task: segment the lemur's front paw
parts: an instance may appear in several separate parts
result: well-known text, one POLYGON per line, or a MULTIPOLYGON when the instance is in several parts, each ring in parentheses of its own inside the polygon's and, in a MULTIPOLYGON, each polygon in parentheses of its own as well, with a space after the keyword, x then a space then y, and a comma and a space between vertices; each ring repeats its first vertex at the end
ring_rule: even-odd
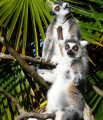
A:
POLYGON ((42 57, 38 56, 34 58, 39 59, 42 57))
POLYGON ((73 82, 75 86, 79 86, 81 83, 81 79, 77 77, 73 80, 73 82))
POLYGON ((52 62, 52 65, 57 66, 58 64, 58 62, 52 62))
POLYGON ((44 61, 42 60, 46 61, 44 57, 42 57, 41 56, 40 61, 44 61))
POLYGON ((41 61, 45 60, 45 58, 38 56, 39 57, 35 57, 35 58, 40 60, 41 61))

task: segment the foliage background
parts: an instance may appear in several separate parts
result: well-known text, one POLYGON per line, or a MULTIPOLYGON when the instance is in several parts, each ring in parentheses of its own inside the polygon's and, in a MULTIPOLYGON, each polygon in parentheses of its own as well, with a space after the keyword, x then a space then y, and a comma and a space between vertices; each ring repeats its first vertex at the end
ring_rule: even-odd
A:
MULTIPOLYGON (((4 25, 6 29, 6 36, 8 40, 12 46, 19 54, 28 55, 34 57, 41 55, 43 42, 45 38, 46 32, 46 30, 49 24, 53 18, 49 15, 49 13, 51 9, 51 5, 58 0, 0 0, 0 25, 4 24, 4 25)), ((78 0, 64 0, 70 3, 71 10, 74 17, 81 31, 82 37, 84 39, 94 44, 91 44, 87 47, 89 56, 91 59, 89 72, 88 79, 92 84, 97 86, 101 89, 103 90, 103 58, 102 60, 103 54, 103 18, 103 1, 101 0, 84 0, 86 1, 78 0), (92 60, 96 66, 93 65, 92 60)), ((15 61, 1 60, 0 63, 0 88, 4 89, 15 97, 18 102, 22 105, 23 109, 27 110, 28 111, 41 109, 44 110, 44 106, 46 102, 46 91, 44 87, 35 82, 33 78, 22 69, 15 61)), ((103 98, 95 93, 95 92, 90 89, 92 88, 87 88, 86 91, 86 100, 90 107, 92 108, 94 116, 95 116, 95 120, 102 120, 103 118, 103 98)), ((16 109, 14 104, 9 101, 3 94, 0 94, 0 120, 14 120, 15 117, 17 117, 18 113, 16 109)), ((5 53, 8 54, 8 52, 6 48, 0 43, 0 51, 5 53)), ((31 63, 33 62, 28 62, 29 66, 30 65, 38 66, 31 63)), ((0 35, 2 35, 1 29, 0 31, 0 35)))

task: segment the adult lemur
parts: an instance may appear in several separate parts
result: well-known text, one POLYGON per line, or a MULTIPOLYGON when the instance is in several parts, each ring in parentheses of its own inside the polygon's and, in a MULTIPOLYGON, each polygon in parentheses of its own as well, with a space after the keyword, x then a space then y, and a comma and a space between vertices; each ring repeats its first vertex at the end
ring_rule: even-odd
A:
POLYGON ((60 45, 64 46, 63 47, 62 52, 63 52, 63 56, 58 63, 57 67, 56 68, 52 70, 48 70, 42 69, 38 70, 38 74, 43 77, 46 81, 53 83, 47 95, 47 100, 48 100, 46 109, 47 109, 46 113, 56 113, 56 120, 81 120, 83 119, 83 113, 85 100, 84 95, 84 91, 86 84, 86 78, 87 70, 83 68, 85 67, 82 57, 83 57, 83 50, 85 47, 87 43, 86 41, 79 41, 72 39, 70 40, 66 40, 65 42, 62 40, 59 41, 60 45), (57 117, 61 115, 60 119, 57 117))
POLYGON ((61 55, 58 43, 58 39, 57 30, 58 26, 61 26, 62 27, 63 37, 64 40, 69 39, 74 39, 81 40, 81 35, 76 23, 71 14, 70 8, 68 3, 66 2, 60 1, 62 2, 57 2, 53 4, 52 9, 50 13, 50 14, 54 16, 54 18, 48 27, 47 31, 46 40, 45 38, 43 48, 42 55, 42 59, 46 59, 44 60, 48 61, 56 63, 55 62, 57 63, 58 62, 60 57, 61 57, 61 55))

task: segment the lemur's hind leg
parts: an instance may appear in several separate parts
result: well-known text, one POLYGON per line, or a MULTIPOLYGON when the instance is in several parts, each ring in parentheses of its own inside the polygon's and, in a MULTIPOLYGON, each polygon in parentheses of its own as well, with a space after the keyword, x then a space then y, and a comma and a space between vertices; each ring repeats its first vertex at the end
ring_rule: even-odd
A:
POLYGON ((60 120, 82 120, 83 112, 78 110, 78 109, 71 107, 66 107, 63 112, 62 116, 60 120))

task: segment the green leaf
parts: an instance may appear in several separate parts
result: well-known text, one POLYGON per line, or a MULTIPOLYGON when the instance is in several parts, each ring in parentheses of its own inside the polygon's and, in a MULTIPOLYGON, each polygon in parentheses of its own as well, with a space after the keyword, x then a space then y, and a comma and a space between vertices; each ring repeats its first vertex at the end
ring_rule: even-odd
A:
POLYGON ((103 4, 103 1, 101 0, 89 0, 87 1, 91 1, 96 3, 103 4))
POLYGON ((101 22, 99 20, 97 15, 98 13, 97 14, 91 5, 89 5, 91 9, 92 12, 97 24, 101 29, 102 27, 101 22))
POLYGON ((37 0, 38 3, 42 10, 44 14, 47 18, 49 21, 50 23, 52 20, 52 18, 49 13, 51 11, 47 11, 43 5, 41 4, 41 0, 40 2, 37 0))
POLYGON ((38 42, 37 33, 35 20, 35 16, 33 8, 33 5, 31 1, 30 2, 30 6, 31 10, 30 8, 31 15, 33 26, 34 38, 35 49, 36 53, 35 51, 37 57, 39 55, 38 46, 38 42))
MULTIPOLYGON (((71 11, 78 14, 83 15, 90 18, 94 18, 90 10, 82 8, 82 7, 75 6, 71 5, 71 11)), ((96 13, 98 18, 98 19, 103 21, 103 15, 100 13, 97 14, 97 11, 96 13)))
POLYGON ((22 31, 23 22, 25 11, 25 4, 22 9, 23 9, 22 12, 20 19, 19 18, 20 22, 18 28, 18 29, 15 42, 15 47, 14 47, 16 51, 17 51, 17 50, 19 46, 18 47, 20 39, 20 38, 22 31))
POLYGON ((85 6, 89 5, 85 2, 83 2, 79 0, 78 1, 76 0, 66 0, 66 2, 79 4, 82 5, 87 5, 85 6))
POLYGON ((35 17, 39 30, 41 34, 42 39, 43 39, 44 41, 45 37, 42 25, 38 11, 38 10, 35 4, 35 1, 31 0, 33 5, 35 17))
POLYGON ((29 0, 25 0, 24 5, 25 5, 24 18, 23 31, 23 41, 22 54, 25 55, 26 44, 27 40, 27 33, 28 19, 28 4, 29 0))
POLYGON ((42 19, 46 27, 48 27, 48 24, 44 15, 38 3, 36 2, 38 1, 35 1, 36 7, 37 5, 38 12, 39 12, 42 19))
POLYGON ((22 8, 23 4, 23 2, 24 0, 20 1, 19 1, 17 6, 18 6, 13 17, 10 27, 7 33, 7 39, 10 40, 12 33, 15 27, 17 21, 22 8))
MULTIPOLYGON (((31 102, 31 96, 29 95, 28 94, 30 94, 30 85, 27 80, 22 70, 18 64, 12 64, 12 62, 8 62, 4 64, 2 64, 0 63, 0 90, 1 88, 3 89, 7 92, 11 94, 21 105, 23 109, 29 110, 29 108, 28 107, 33 103, 29 103, 31 102), (26 94, 25 93, 28 93, 26 97, 26 94), (25 104, 24 108, 23 105, 23 104, 25 104)), ((18 115, 18 113, 15 105, 8 99, 7 98, 6 96, 0 93, 0 119, 5 120, 14 120, 18 115)))
POLYGON ((88 23, 84 23, 80 21, 79 20, 78 25, 82 28, 84 28, 93 30, 97 31, 102 32, 102 29, 94 26, 95 25, 92 25, 88 23))
POLYGON ((96 36, 92 33, 89 32, 84 29, 80 28, 82 34, 92 38, 93 39, 100 41, 103 41, 103 39, 101 39, 101 38, 96 36))
POLYGON ((92 43, 99 46, 103 47, 103 44, 100 43, 89 37, 84 34, 82 34, 83 39, 84 39, 90 42, 91 43, 92 43))
POLYGON ((0 10, 0 17, 1 17, 0 21, 0 25, 4 22, 7 17, 11 14, 11 12, 15 10, 17 6, 17 2, 19 1, 14 2, 14 0, 8 4, 8 1, 0 10))

